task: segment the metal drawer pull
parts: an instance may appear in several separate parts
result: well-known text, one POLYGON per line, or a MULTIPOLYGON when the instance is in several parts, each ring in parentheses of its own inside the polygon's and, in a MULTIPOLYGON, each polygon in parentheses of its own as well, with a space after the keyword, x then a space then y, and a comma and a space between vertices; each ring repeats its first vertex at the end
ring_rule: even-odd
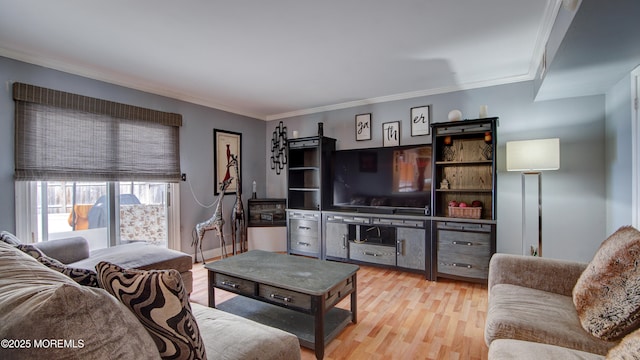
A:
POLYGON ((455 245, 464 245, 471 246, 474 244, 471 242, 466 242, 456 241, 452 241, 452 244, 455 245))
POLYGON ((289 297, 283 296, 276 294, 270 294, 270 297, 274 299, 286 302, 292 302, 293 300, 293 299, 289 297))
POLYGON ((345 249, 346 249, 348 245, 347 236, 346 234, 343 234, 343 243, 342 248, 345 249))
POLYGON ((406 240, 397 240, 396 245, 396 255, 401 256, 403 255, 403 248, 404 250, 403 242, 406 240))
POLYGON ((364 251, 363 250, 363 255, 371 256, 375 257, 382 256, 382 255, 375 253, 364 251))
POLYGON ((456 267, 464 267, 470 269, 472 268, 472 265, 468 264, 458 263, 452 263, 451 266, 456 267))
POLYGON ((298 245, 311 246, 310 243, 302 242, 297 242, 298 245))
POLYGON ((298 229, 304 230, 308 230, 312 229, 310 227, 302 226, 298 226, 298 229))
POLYGON ((220 282, 222 283, 221 284, 228 287, 232 288, 237 289, 241 286, 237 284, 229 281, 224 280, 220 282))

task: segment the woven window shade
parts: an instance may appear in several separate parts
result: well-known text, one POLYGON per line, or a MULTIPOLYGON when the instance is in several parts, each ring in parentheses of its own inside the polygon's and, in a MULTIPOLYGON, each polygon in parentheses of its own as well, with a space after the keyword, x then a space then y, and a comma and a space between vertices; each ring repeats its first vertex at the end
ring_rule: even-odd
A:
POLYGON ((13 91, 15 103, 15 180, 48 181, 54 180, 113 181, 179 181, 181 176, 179 156, 179 128, 182 124, 182 115, 152 110, 14 82, 13 91))

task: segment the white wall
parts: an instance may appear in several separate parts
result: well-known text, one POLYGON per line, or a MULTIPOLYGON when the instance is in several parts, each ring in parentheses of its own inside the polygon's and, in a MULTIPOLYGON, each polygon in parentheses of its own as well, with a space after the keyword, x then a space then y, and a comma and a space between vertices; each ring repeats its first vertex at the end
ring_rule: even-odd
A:
POLYGON ((607 177, 606 182, 607 216, 607 234, 612 233, 621 226, 632 224, 632 215, 631 211, 632 201, 632 124, 631 101, 631 77, 627 75, 608 91, 606 99, 606 159, 605 164, 607 177))
MULTIPOLYGON (((453 109, 461 109, 464 118, 477 118, 480 105, 488 105, 489 115, 501 117, 497 133, 498 145, 498 186, 497 211, 498 225, 497 248, 498 252, 521 254, 521 189, 520 174, 505 172, 505 141, 536 138, 559 137, 561 142, 561 170, 543 174, 543 253, 545 257, 589 261, 606 235, 605 146, 605 96, 596 96, 540 102, 533 102, 533 81, 518 83, 369 105, 283 119, 290 137, 293 130, 298 130, 301 137, 317 135, 317 122, 324 122, 324 135, 336 138, 338 150, 382 146, 381 131, 383 122, 401 120, 401 145, 431 143, 430 136, 410 137, 409 111, 412 106, 432 105, 432 122, 447 121, 447 113, 453 109), (372 112, 372 140, 356 142, 354 132, 355 114, 372 112)), ((267 197, 286 197, 286 172, 276 175, 274 171, 267 169, 267 197)), ((280 120, 268 122, 266 131, 267 147, 267 162, 270 155, 270 141, 273 131, 280 120)))

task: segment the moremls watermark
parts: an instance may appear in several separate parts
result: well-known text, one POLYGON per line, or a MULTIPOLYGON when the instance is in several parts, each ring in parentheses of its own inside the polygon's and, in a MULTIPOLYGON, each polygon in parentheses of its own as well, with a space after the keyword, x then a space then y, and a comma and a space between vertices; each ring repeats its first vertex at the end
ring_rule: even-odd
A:
POLYGON ((78 349, 84 348, 85 344, 84 339, 2 339, 0 342, 0 349, 5 349, 78 349))

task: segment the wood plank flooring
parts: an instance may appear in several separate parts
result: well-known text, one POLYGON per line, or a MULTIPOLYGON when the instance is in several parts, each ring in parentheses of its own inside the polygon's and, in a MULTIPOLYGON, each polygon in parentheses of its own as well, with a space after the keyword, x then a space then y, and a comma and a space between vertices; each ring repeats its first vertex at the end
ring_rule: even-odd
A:
MULTIPOLYGON (((487 289, 485 285, 440 279, 436 282, 427 281, 421 275, 362 265, 358 274, 358 323, 348 325, 325 349, 325 360, 348 359, 458 359, 487 360, 488 349, 484 342, 483 333, 487 307, 487 289)), ((201 262, 193 267, 194 289, 190 300, 204 305, 208 305, 207 272, 201 262)), ((216 302, 219 303, 236 295, 216 289, 216 302)), ((315 359, 313 351, 301 347, 302 360, 315 359)), ((342 308, 349 309, 348 297, 337 305, 342 308)))

